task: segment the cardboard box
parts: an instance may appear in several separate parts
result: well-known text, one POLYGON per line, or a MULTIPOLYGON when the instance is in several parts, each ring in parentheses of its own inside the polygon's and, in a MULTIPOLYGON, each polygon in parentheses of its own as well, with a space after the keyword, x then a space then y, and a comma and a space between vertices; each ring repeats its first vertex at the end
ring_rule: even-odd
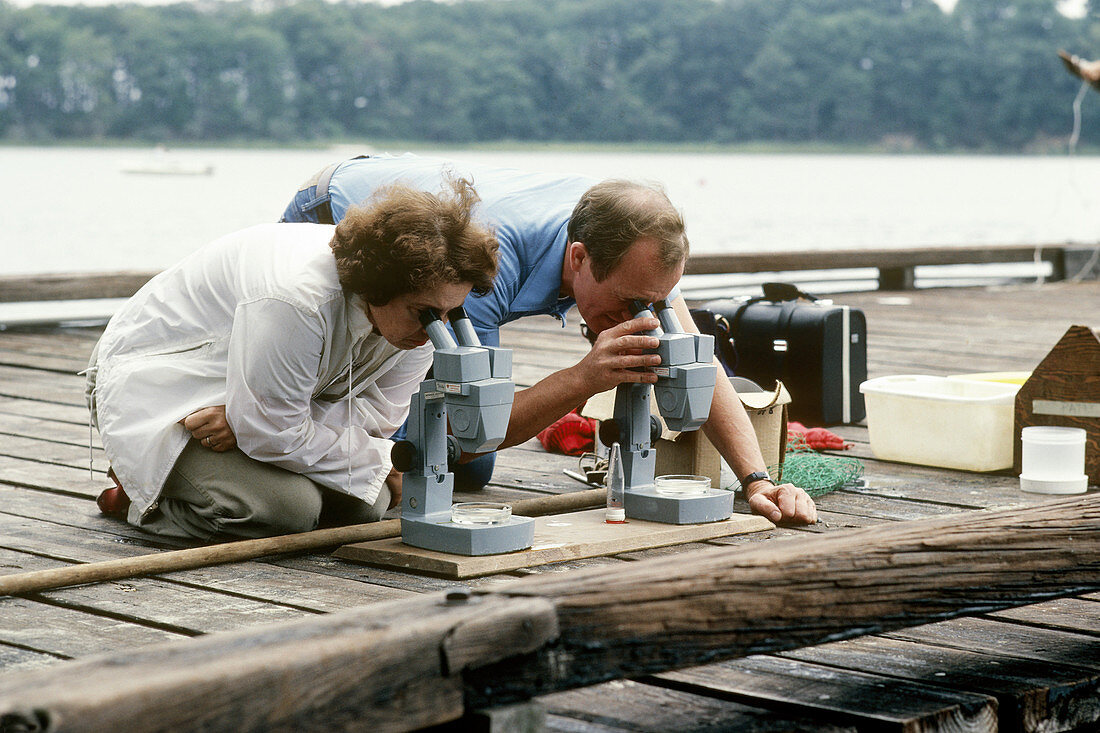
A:
MULTIPOLYGON (((702 430, 680 433, 669 430, 662 420, 662 435, 656 446, 656 475, 683 474, 710 476, 713 487, 721 487, 721 458, 702 430)), ((792 399, 781 382, 777 382, 774 390, 753 392, 743 389, 745 380, 740 380, 739 395, 755 431, 766 464, 769 468, 782 465, 787 439, 787 407, 792 399)), ((611 419, 614 409, 614 389, 591 397, 580 413, 584 416, 601 420, 611 419)), ((659 414, 651 400, 651 411, 660 419, 659 414)))
POLYGON ((1083 325, 1072 325, 1035 369, 1016 395, 1013 443, 1014 449, 1013 472, 1020 473, 1022 466, 1021 436, 1023 427, 1046 426, 1083 428, 1086 432, 1086 472, 1091 486, 1100 485, 1100 332, 1083 325))

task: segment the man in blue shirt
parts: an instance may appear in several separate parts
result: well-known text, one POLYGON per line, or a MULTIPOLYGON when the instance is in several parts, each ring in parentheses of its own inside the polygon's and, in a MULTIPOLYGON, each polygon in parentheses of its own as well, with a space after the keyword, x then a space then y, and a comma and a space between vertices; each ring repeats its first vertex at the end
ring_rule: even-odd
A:
MULTIPOLYGON (((483 344, 499 345, 499 326, 527 315, 549 314, 561 320, 574 304, 596 339, 590 352, 581 361, 516 394, 506 438, 499 448, 521 444, 592 396, 626 382, 657 382, 655 373, 635 368, 657 366, 661 358, 644 350, 657 348, 657 339, 643 333, 660 325, 655 318, 634 318, 629 306, 634 299, 649 303, 668 298, 686 329, 695 326, 677 286, 689 252, 682 219, 661 188, 621 180, 598 181, 576 176, 559 176, 483 166, 459 165, 443 160, 406 154, 362 157, 331 165, 303 185, 286 210, 281 221, 337 223, 350 206, 361 203, 386 186, 399 182, 430 192, 441 190, 447 177, 465 178, 473 184, 481 200, 473 215, 493 228, 500 246, 498 274, 490 295, 467 298, 464 306, 483 344)), ((769 477, 751 424, 729 380, 719 379, 705 433, 742 482, 751 509, 773 521, 815 522, 817 512, 811 497, 791 484, 776 485, 769 477)), ((475 459, 455 476, 465 484, 485 485, 492 474, 492 455, 475 459)))

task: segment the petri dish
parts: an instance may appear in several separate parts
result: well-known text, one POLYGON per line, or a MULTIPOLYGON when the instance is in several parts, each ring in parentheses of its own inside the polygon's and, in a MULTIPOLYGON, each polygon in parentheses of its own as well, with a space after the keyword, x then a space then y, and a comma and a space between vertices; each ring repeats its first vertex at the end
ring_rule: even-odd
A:
POLYGON ((511 508, 508 504, 488 502, 466 502, 464 503, 457 503, 452 506, 451 518, 453 523, 468 525, 492 525, 501 524, 508 521, 511 516, 511 508))
POLYGON ((656 477, 654 482, 655 491, 659 494, 667 496, 695 496, 705 494, 711 487, 710 478, 706 476, 692 475, 665 475, 656 477))

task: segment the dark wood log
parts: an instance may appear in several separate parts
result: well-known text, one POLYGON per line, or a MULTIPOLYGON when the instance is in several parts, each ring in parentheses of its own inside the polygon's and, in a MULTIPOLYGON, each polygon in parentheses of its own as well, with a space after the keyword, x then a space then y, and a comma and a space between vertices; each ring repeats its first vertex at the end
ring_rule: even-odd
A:
POLYGON ((50 669, 0 678, 0 717, 12 725, 39 725, 50 730, 285 730, 322 719, 330 729, 406 730, 459 717, 464 711, 524 699, 542 693, 762 652, 790 649, 1100 589, 1100 496, 1095 495, 1018 510, 968 513, 745 547, 723 548, 527 579, 469 593, 453 590, 275 626, 255 628, 55 666, 50 669))

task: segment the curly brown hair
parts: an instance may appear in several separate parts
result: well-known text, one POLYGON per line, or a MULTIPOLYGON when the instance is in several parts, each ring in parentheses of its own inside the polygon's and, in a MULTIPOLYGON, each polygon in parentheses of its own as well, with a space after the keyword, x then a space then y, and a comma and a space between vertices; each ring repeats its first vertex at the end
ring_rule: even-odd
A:
POLYGON ((670 201, 663 187, 655 183, 643 183, 618 179, 609 179, 593 186, 584 193, 574 208, 567 230, 568 242, 582 242, 590 255, 593 277, 602 282, 618 265, 630 247, 640 238, 654 238, 658 244, 659 266, 668 271, 685 261, 689 253, 689 245, 682 216, 670 201))
POLYGON ((442 283, 472 283, 472 292, 483 295, 490 291, 497 269, 498 244, 491 230, 472 221, 472 208, 480 200, 471 183, 464 179, 450 179, 446 182, 451 191, 433 194, 399 183, 379 189, 365 204, 349 208, 330 242, 335 257, 339 279, 344 292, 359 295, 370 305, 381 306, 402 294, 427 290, 442 283))

